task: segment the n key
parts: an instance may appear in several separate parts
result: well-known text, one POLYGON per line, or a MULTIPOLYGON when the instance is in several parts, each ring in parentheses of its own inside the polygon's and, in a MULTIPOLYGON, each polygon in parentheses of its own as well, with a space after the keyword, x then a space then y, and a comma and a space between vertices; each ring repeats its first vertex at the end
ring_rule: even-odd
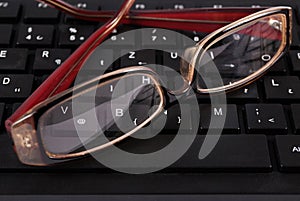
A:
POLYGON ((12 74, 8 75, 0 75, 0 92, 1 96, 0 98, 26 98, 31 94, 33 82, 33 75, 27 74, 12 74))

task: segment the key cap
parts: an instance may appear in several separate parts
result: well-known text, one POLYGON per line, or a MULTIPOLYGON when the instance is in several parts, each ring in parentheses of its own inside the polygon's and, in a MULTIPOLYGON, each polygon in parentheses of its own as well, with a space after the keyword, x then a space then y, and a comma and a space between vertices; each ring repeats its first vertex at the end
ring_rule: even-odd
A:
POLYGON ((287 101, 296 100, 300 99, 300 81, 298 77, 294 76, 274 76, 270 77, 266 77, 264 80, 264 83, 266 95, 266 99, 268 100, 275 101, 279 101, 283 100, 287 101))
POLYGON ((94 73, 97 72, 97 75, 101 75, 101 73, 103 73, 107 70, 111 70, 114 60, 114 51, 110 49, 102 49, 99 48, 95 50, 93 54, 92 53, 88 59, 87 59, 83 68, 81 69, 84 70, 90 70, 94 72, 94 73))
POLYGON ((286 57, 284 57, 282 58, 273 65, 269 70, 269 74, 283 74, 287 72, 287 69, 289 65, 288 61, 286 57))
POLYGON ((154 50, 147 50, 135 51, 131 51, 128 53, 128 51, 124 50, 125 51, 121 51, 121 55, 125 55, 121 57, 120 62, 121 66, 119 67, 137 66, 146 66, 149 64, 156 64, 156 51, 154 50), (128 54, 126 54, 127 52, 128 54))
POLYGON ((69 49, 37 49, 36 51, 35 58, 33 66, 33 70, 36 71, 51 71, 55 70, 58 67, 68 58, 71 53, 71 50, 69 49))
POLYGON ((27 49, 17 48, 19 49, 9 48, 0 48, 0 70, 4 72, 11 71, 24 71, 26 68, 26 66, 28 51, 27 49))
POLYGON ((26 2, 26 5, 24 17, 24 21, 27 23, 46 23, 44 24, 56 23, 59 19, 59 11, 55 9, 50 7, 46 4, 42 2, 28 1, 30 2, 26 2))
MULTIPOLYGON (((204 136, 198 136, 191 147, 181 159, 171 166, 172 168, 183 169, 205 170, 216 171, 271 171, 272 165, 270 160, 268 147, 267 140, 265 136, 255 135, 222 135, 217 144, 209 155, 205 158, 201 160, 199 158, 199 152, 204 140, 204 136)), ((217 136, 211 136, 213 138, 217 136)))
POLYGON ((137 0, 132 7, 133 9, 138 10, 152 10, 156 8, 156 6, 155 2, 149 1, 137 0))
POLYGON ((52 45, 53 36, 54 32, 54 26, 50 25, 23 25, 25 24, 21 25, 20 24, 19 31, 20 29, 17 42, 17 45, 22 46, 48 46, 52 45))
POLYGON ((114 3, 113 3, 109 1, 101 1, 100 4, 101 10, 117 10, 121 7, 120 6, 123 2, 123 0, 115 0, 114 3))
POLYGON ((132 46, 136 45, 136 31, 130 32, 126 32, 129 31, 133 28, 131 28, 128 26, 121 25, 116 29, 114 29, 112 33, 108 38, 108 40, 103 43, 103 46, 113 46, 111 47, 120 46, 132 46))
POLYGON ((10 44, 12 33, 12 27, 13 29, 12 25, 0 25, 0 45, 4 45, 8 46, 10 44))
MULTIPOLYGON (((189 104, 182 104, 182 108, 177 104, 175 104, 159 115, 164 115, 164 120, 166 120, 164 127, 164 130, 166 130, 172 133, 178 131, 178 129, 187 130, 187 131, 192 129, 194 125, 192 125, 192 112, 189 104)), ((161 122, 155 122, 157 121, 161 121, 161 119, 159 118, 155 120, 154 119, 153 128, 155 131, 160 130, 161 122)))
POLYGON ((11 74, 3 75, 4 74, 0 75, 0 89, 1 99, 6 98, 27 98, 30 94, 32 90, 33 82, 33 75, 27 74, 11 74))
POLYGON ((141 34, 142 34, 142 44, 143 48, 145 46, 176 46, 177 42, 177 37, 175 33, 164 29, 156 29, 150 28, 148 29, 143 29, 141 34))
POLYGON ((240 104, 240 101, 245 101, 245 103, 254 102, 258 101, 260 97, 259 96, 257 88, 257 84, 256 83, 252 83, 252 84, 240 89, 238 89, 235 91, 230 92, 227 94, 227 98, 232 101, 238 101, 240 104))
POLYGON ((94 29, 94 27, 90 25, 91 26, 85 25, 77 25, 71 26, 65 25, 61 25, 59 28, 60 31, 59 46, 64 47, 71 47, 78 46, 83 42, 93 33, 94 29))
POLYGON ((184 47, 190 47, 195 44, 200 42, 206 35, 207 37, 207 33, 203 33, 194 31, 186 31, 182 32, 186 37, 183 38, 183 41, 184 47))
POLYGON ((290 58, 291 58, 293 70, 294 71, 298 73, 300 72, 300 50, 290 50, 289 53, 290 58))
MULTIPOLYGON (((210 124, 215 125, 216 123, 217 122, 223 120, 221 119, 225 114, 224 106, 216 107, 211 108, 211 105, 200 105, 200 129, 204 132, 206 133, 209 128, 210 124), (212 119, 211 120, 211 115, 213 115, 212 119)), ((227 107, 226 117, 224 126, 219 125, 213 126, 214 128, 221 129, 223 128, 223 132, 225 133, 229 133, 233 134, 234 133, 238 133, 240 130, 239 122, 238 118, 237 109, 236 105, 232 105, 228 104, 227 107)))
POLYGON ((4 103, 0 103, 0 127, 2 125, 3 117, 5 106, 5 104, 4 103))
POLYGON ((165 51, 162 53, 163 61, 163 65, 175 70, 175 71, 180 72, 181 60, 181 59, 183 55, 183 50, 168 50, 170 51, 165 51))
POLYGON ((300 133, 300 104, 293 104, 291 105, 291 109, 294 125, 295 133, 300 133))
POLYGON ((256 133, 269 134, 274 135, 280 133, 286 133, 287 131, 287 125, 284 112, 282 105, 278 104, 246 104, 245 106, 246 110, 247 124, 247 128, 248 132, 252 133, 256 133))
MULTIPOLYGON (((98 10, 100 6, 99 3, 101 1, 97 1, 81 0, 67 0, 67 2, 76 7, 81 9, 94 10, 98 10)), ((75 23, 85 24, 89 23, 94 23, 96 22, 91 22, 83 20, 81 20, 72 16, 68 15, 66 15, 65 20, 68 23, 77 22, 75 23)))
POLYGON ((280 170, 285 172, 288 171, 299 171, 300 169, 300 136, 286 135, 288 136, 276 136, 276 147, 278 155, 280 170))
POLYGON ((16 1, 12 0, 7 0, 3 1, 0 1, 0 21, 3 22, 7 23, 10 22, 16 22, 19 14, 20 7, 20 3, 16 1))

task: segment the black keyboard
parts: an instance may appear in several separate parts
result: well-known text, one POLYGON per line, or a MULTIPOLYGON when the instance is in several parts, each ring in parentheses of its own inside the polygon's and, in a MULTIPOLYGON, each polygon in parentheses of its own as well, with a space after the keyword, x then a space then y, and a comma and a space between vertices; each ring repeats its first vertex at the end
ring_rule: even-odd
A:
MULTIPOLYGON (((300 194, 300 188, 300 40, 300 1, 256 0, 214 0, 210 1, 198 0, 137 0, 132 9, 156 9, 204 7, 261 6, 288 5, 294 7, 293 39, 291 50, 273 66, 269 72, 258 81, 237 91, 228 94, 227 116, 222 136, 212 153, 205 159, 199 161, 198 154, 209 125, 211 116, 222 116, 224 108, 218 107, 211 109, 208 96, 199 95, 201 116, 198 134, 194 143, 183 157, 168 168, 155 173, 144 175, 126 175, 108 169, 90 157, 64 164, 51 167, 32 167, 21 164, 13 150, 11 140, 5 130, 4 122, 37 87, 102 23, 88 23, 76 19, 32 0, 0 0, 0 195, 26 195, 30 194, 41 195, 71 194, 75 195, 98 194, 104 195, 117 194, 239 194, 300 194), (79 33, 78 38, 70 38, 68 31, 71 27, 79 33)), ((166 128, 157 140, 144 143, 129 142, 125 145, 137 150, 159 147, 163 142, 167 142, 179 125, 181 121, 191 121, 187 119, 180 119, 180 111, 174 106, 168 111, 166 128)), ((134 61, 127 56, 118 61, 118 66, 128 66, 158 60, 165 64, 171 65, 176 62, 164 54, 153 52, 136 52, 134 61)), ((123 0, 68 0, 79 7, 101 10, 116 10, 123 0)), ((184 32, 185 35, 196 41, 204 37, 190 32, 184 32)), ((126 43, 134 43, 137 39, 133 37, 126 40, 123 45, 126 50, 126 43)), ((115 55, 108 51, 104 59, 113 60, 115 55)), ((121 30, 129 30, 134 28, 129 26, 121 26, 121 30)), ((219 200, 220 198, 213 199, 205 197, 209 200, 219 200)), ((191 112, 192 108, 187 108, 187 112, 191 112)))

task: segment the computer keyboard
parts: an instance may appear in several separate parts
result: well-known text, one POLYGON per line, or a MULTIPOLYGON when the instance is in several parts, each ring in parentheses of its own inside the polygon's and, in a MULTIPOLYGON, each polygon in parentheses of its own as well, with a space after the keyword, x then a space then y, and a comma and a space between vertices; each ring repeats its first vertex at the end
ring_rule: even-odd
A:
MULTIPOLYGON (((216 118, 223 115, 224 105, 212 109, 207 95, 198 95, 201 118, 197 137, 194 143, 184 156, 168 168, 156 173, 136 176, 118 173, 108 169, 90 157, 51 167, 32 167, 21 164, 13 150, 12 143, 4 127, 4 122, 37 87, 98 27, 103 23, 86 23, 32 0, 0 0, 0 194, 169 194, 300 194, 300 188, 300 39, 300 1, 249 0, 242 1, 228 0, 214 0, 210 1, 198 0, 137 0, 132 9, 176 9, 197 7, 260 6, 289 5, 294 8, 293 39, 291 50, 273 66, 267 74, 253 84, 227 94, 227 115, 222 136, 212 153, 202 161, 197 157, 209 125, 211 114, 216 118), (77 31, 74 37, 72 31, 77 31)), ((138 151, 158 149, 171 138, 182 121, 191 121, 187 119, 181 119, 180 109, 171 106, 167 114, 167 122, 163 131, 155 140, 138 143, 131 141, 125 142, 122 146, 138 151)), ((135 53, 134 60, 128 54, 117 61, 112 70, 122 67, 156 62, 169 66, 178 67, 176 58, 172 58, 169 54, 149 50, 135 53)), ((73 4, 83 8, 100 10, 116 10, 123 0, 68 0, 73 4)), ((138 43, 138 38, 131 36, 122 41, 116 38, 117 44, 126 49, 127 45, 138 43)), ((204 37, 202 33, 181 32, 196 42, 204 37)), ((108 50, 103 50, 104 60, 111 63, 117 55, 108 50)), ((121 26, 111 36, 137 27, 121 26)), ((141 41, 145 45, 154 45, 146 39, 141 41)), ((187 107, 185 112, 192 113, 192 108, 187 107)), ((172 46, 172 41, 166 41, 167 45, 172 46)))

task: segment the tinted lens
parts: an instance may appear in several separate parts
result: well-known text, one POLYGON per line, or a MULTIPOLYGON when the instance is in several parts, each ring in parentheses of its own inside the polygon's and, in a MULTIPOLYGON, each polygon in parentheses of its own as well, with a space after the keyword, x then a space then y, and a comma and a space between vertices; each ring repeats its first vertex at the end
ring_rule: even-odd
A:
POLYGON ((145 74, 130 74, 100 84, 93 89, 90 88, 83 93, 75 95, 72 99, 59 103, 50 109, 40 117, 38 130, 41 134, 41 139, 47 153, 53 155, 65 155, 79 153, 88 149, 97 148, 121 137, 136 129, 144 126, 142 124, 150 120, 153 115, 161 109, 162 97, 156 82, 153 77, 145 74))
POLYGON ((211 45, 204 56, 198 61, 198 70, 201 75, 198 80, 198 88, 203 89, 208 89, 220 87, 223 85, 229 85, 237 82, 238 81, 244 81, 255 73, 260 74, 265 70, 277 59, 283 50, 282 48, 284 39, 286 20, 285 16, 281 14, 277 14, 271 16, 265 17, 251 23, 247 26, 241 27, 230 33, 227 37, 218 39, 211 45), (216 82, 217 73, 219 73, 223 82, 216 82))

